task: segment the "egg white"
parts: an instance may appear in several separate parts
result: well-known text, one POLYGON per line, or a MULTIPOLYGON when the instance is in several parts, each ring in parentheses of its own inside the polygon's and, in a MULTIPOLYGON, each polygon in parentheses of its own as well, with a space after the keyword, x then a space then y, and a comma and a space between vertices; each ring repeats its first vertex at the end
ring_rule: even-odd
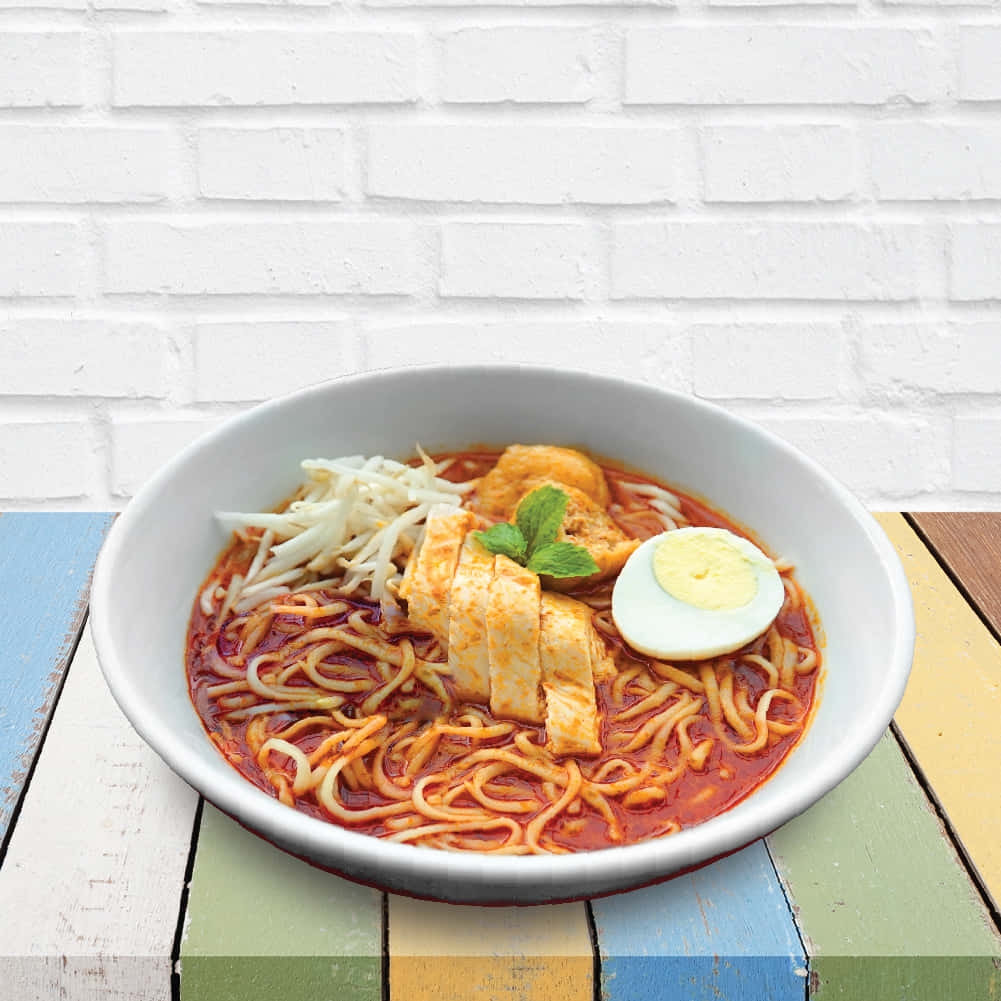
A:
MULTIPOLYGON (((638 652, 666 660, 697 660, 734 651, 763 633, 775 619, 784 601, 785 590, 780 576, 771 560, 748 540, 727 531, 726 540, 748 560, 757 584, 756 594, 749 602, 738 608, 717 610, 700 608, 680 600, 662 588, 654 575, 654 552, 668 532, 647 540, 629 557, 613 588, 611 612, 617 628, 626 642, 638 652)), ((704 531, 719 534, 717 529, 686 528, 674 530, 689 533, 704 531)))

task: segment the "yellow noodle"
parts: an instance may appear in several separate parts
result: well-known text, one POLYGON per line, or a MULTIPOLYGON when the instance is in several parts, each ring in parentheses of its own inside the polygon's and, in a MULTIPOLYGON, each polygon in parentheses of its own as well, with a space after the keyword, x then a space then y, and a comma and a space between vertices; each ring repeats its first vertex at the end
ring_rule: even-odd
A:
POLYGON ((273 615, 269 612, 264 612, 254 617, 258 620, 248 635, 242 638, 240 656, 242 660, 252 654, 271 626, 273 615))
POLYGON ((300 663, 303 671, 315 684, 325 689, 333 691, 356 693, 364 691, 372 687, 373 682, 370 676, 351 678, 331 678, 323 674, 319 669, 320 662, 332 653, 341 649, 342 645, 338 640, 316 646, 300 663))
POLYGON ((416 664, 416 660, 413 650, 413 644, 408 640, 403 640, 400 644, 402 652, 402 664, 394 679, 385 686, 375 691, 362 702, 362 711, 366 714, 372 714, 388 696, 413 674, 416 664))
POLYGON ((806 674, 811 672, 816 668, 817 662, 817 656, 815 651, 808 648, 798 647, 799 657, 798 663, 794 666, 797 674, 806 674))
POLYGON ((384 825, 387 830, 394 831, 410 829, 425 824, 425 818, 418 815, 401 815, 388 818, 384 821, 384 825))
POLYGON ((652 660, 649 665, 655 673, 668 680, 673 681, 696 694, 703 694, 705 690, 705 681, 697 679, 689 672, 660 661, 652 660))
POLYGON ((622 702, 626 686, 645 669, 641 666, 636 666, 623 671, 619 672, 612 684, 612 696, 615 702, 622 702))
POLYGON ((705 761, 715 742, 710 738, 703 739, 694 747, 687 729, 695 722, 695 716, 684 718, 676 725, 683 761, 694 771, 702 771, 705 766, 705 761))
POLYGON ((602 764, 590 779, 593 782, 601 782, 614 771, 619 770, 623 770, 631 774, 636 772, 635 766, 630 762, 620 758, 614 758, 602 764))
POLYGON ((481 811, 469 808, 457 808, 450 810, 440 808, 428 802, 424 794, 424 790, 428 785, 441 783, 438 774, 432 774, 422 778, 415 783, 412 791, 411 798, 414 805, 419 812, 431 819, 446 821, 462 821, 474 818, 488 817, 481 811))
POLYGON ((647 744, 662 725, 669 721, 675 721, 687 714, 685 710, 690 707, 699 705, 702 700, 693 700, 690 695, 686 692, 666 710, 652 717, 638 730, 634 733, 626 744, 620 748, 622 752, 627 753, 634 751, 647 744))
POLYGON ((652 786, 628 792, 622 799, 623 805, 630 808, 647 806, 652 803, 663 802, 666 798, 666 792, 662 787, 652 786))
POLYGON ((538 845, 538 838, 546 824, 561 813, 571 801, 577 797, 580 791, 583 781, 579 767, 574 760, 570 759, 567 763, 566 770, 567 776, 566 787, 561 797, 544 810, 529 823, 525 829, 524 835, 526 844, 535 849, 538 845))
POLYGON ((494 760, 508 762, 518 769, 533 774, 546 781, 552 781, 561 786, 566 780, 565 770, 553 765, 548 765, 537 759, 524 757, 502 748, 488 748, 475 751, 463 757, 457 764, 462 767, 476 762, 494 760))
POLYGON ((293 737, 299 735, 305 731, 314 727, 320 726, 327 727, 334 725, 334 721, 329 716, 311 716, 299 720, 280 732, 276 736, 281 739, 289 740, 293 737))
POLYGON ((331 711, 331 717, 342 726, 348 729, 365 727, 368 721, 363 718, 357 718, 349 717, 335 710, 331 711))
POLYGON ((286 755, 294 762, 296 772, 292 791, 296 796, 303 795, 310 787, 311 769, 310 763, 306 756, 299 748, 287 741, 276 738, 269 738, 262 746, 257 756, 259 762, 265 767, 269 751, 275 750, 286 755))
POLYGON ((510 766, 505 763, 488 765, 476 771, 471 779, 463 783, 463 787, 469 794, 483 805, 500 812, 524 813, 533 811, 538 804, 531 800, 512 800, 496 798, 487 794, 483 788, 485 782, 499 774, 510 770, 510 766))
POLYGON ((733 689, 734 679, 733 672, 727 667, 720 668, 721 676, 718 680, 719 688, 720 702, 724 718, 730 725, 743 739, 748 740, 754 735, 754 729, 741 716, 740 712, 734 701, 733 689))
POLYGON ((406 766, 405 771, 408 776, 412 776, 418 772, 436 751, 441 735, 436 726, 432 726, 429 730, 414 741, 412 748, 420 745, 420 749, 413 754, 406 766))
MULTIPOLYGON (((387 775, 384 768, 384 760, 389 745, 382 742, 376 751, 372 765, 371 773, 374 784, 379 793, 389 799, 404 800, 411 800, 410 792, 399 787, 394 780, 387 775)), ((407 722, 401 730, 412 729, 416 724, 407 722)))
POLYGON ((745 744, 734 745, 733 749, 740 753, 750 753, 760 750, 766 746, 768 740, 769 728, 767 717, 767 712, 773 700, 777 698, 798 702, 795 696, 782 689, 769 689, 759 698, 756 710, 755 720, 757 734, 755 739, 745 744))
POLYGON ((340 778, 351 791, 358 791, 361 787, 359 780, 356 774, 354 766, 357 761, 349 760, 342 765, 340 773, 340 778))
POLYGON ((340 705, 345 701, 341 696, 332 696, 319 697, 298 701, 274 702, 259 704, 227 713, 227 718, 232 722, 240 721, 266 714, 272 714, 276 712, 310 711, 330 709, 340 705))
POLYGON ((289 807, 294 807, 295 801, 293 793, 290 791, 286 777, 280 773, 275 775, 272 781, 278 791, 278 797, 280 802, 289 807))
POLYGON ((245 739, 249 749, 254 757, 258 755, 261 747, 266 739, 265 733, 267 725, 267 721, 261 716, 256 716, 247 727, 245 735, 245 739))
MULTIPOLYGON (((274 604, 270 605, 270 611, 276 614, 289 614, 301 616, 308 618, 316 618, 336 615, 345 611, 348 607, 346 603, 338 601, 325 605, 317 605, 314 598, 313 607, 302 607, 290 604, 274 604)), ((304 595, 300 592, 297 596, 282 596, 286 603, 290 597, 313 597, 309 595, 304 595)))
POLYGON ((742 719, 749 720, 753 720, 754 714, 754 709, 750 704, 747 689, 745 685, 738 685, 737 692, 734 701, 742 719))
POLYGON ((794 641, 782 639, 783 648, 782 663, 780 670, 780 687, 787 691, 792 691, 795 685, 796 665, 799 658, 799 647, 794 641))
POLYGON ((591 806, 596 809, 605 821, 608 829, 607 835, 610 842, 619 842, 623 840, 623 833, 621 824, 611 808, 606 798, 591 785, 586 784, 582 787, 581 794, 582 798, 591 806))
POLYGON ((481 820, 471 821, 460 821, 427 825, 407 831, 398 832, 387 836, 387 840, 399 842, 413 841, 418 838, 437 833, 448 832, 480 830, 492 830, 502 827, 507 827, 510 832, 509 839, 504 844, 518 843, 522 836, 522 829, 518 824, 508 818, 485 818, 481 820))
POLYGON ((710 719, 717 723, 722 721, 722 708, 720 700, 719 689, 712 664, 705 664, 698 669, 704 689, 710 719))
POLYGON ((205 691, 209 697, 214 698, 236 692, 246 692, 249 687, 248 683, 245 681, 235 681, 208 686, 205 691))
POLYGON ((454 838, 451 847, 461 850, 472 850, 481 854, 504 855, 523 855, 532 854, 532 850, 525 844, 503 844, 496 848, 484 847, 484 842, 468 839, 454 838))
POLYGON ((515 747, 528 757, 538 758, 547 756, 544 748, 533 741, 531 732, 523 730, 517 733, 514 738, 515 747))
POLYGON ((438 727, 438 733, 451 735, 480 740, 491 739, 506 735, 515 729, 515 724, 507 722, 503 722, 490 726, 456 726, 442 725, 438 727))
POLYGON ((741 662, 763 670, 766 674, 769 687, 774 688, 779 686, 779 674, 774 664, 765 658, 757 654, 752 654, 748 653, 741 656, 741 662))

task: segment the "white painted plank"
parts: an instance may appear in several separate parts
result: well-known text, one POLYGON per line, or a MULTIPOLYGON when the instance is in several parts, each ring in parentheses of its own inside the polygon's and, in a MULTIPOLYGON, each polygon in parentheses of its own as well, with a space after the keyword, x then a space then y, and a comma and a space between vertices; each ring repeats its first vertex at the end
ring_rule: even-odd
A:
POLYGON ((166 1001, 170 995, 170 958, 198 796, 166 767, 136 734, 113 701, 99 669, 88 629, 77 650, 0 872, 0 997, 28 1001, 66 998, 72 1001, 166 1001))

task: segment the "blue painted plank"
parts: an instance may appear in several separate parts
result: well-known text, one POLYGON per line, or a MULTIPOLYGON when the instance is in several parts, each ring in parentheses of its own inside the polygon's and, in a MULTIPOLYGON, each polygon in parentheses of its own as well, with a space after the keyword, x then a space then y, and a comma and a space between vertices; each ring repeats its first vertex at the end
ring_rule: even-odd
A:
POLYGON ((70 654, 83 622, 92 568, 114 515, 107 513, 7 513, 0 516, 0 624, 0 756, 0 841, 4 838, 23 785, 27 777, 70 654))
POLYGON ((602 997, 607 1001, 804 1001, 808 964, 790 911, 765 846, 760 840, 737 853, 694 872, 659 885, 592 901, 601 959, 602 997))

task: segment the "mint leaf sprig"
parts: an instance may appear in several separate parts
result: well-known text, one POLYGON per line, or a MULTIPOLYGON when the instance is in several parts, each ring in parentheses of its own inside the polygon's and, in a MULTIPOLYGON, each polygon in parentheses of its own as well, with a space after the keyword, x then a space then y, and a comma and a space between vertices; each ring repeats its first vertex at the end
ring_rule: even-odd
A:
POLYGON ((599 567, 587 549, 571 543, 555 541, 566 512, 569 496, 557 487, 546 485, 533 491, 522 500, 516 512, 515 524, 503 522, 493 525, 485 532, 476 532, 475 537, 491 554, 504 554, 533 573, 559 578, 591 575, 598 571, 599 567))

